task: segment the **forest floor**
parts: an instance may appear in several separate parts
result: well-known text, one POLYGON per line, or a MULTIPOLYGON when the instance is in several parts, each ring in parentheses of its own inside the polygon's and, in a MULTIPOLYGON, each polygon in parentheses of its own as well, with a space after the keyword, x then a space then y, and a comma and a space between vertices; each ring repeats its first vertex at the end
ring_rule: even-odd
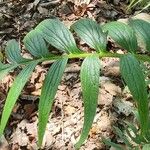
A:
MULTIPOLYGON (((95 20, 101 24, 107 22, 124 18, 128 18, 135 15, 138 11, 128 13, 126 12, 127 2, 122 0, 103 1, 103 0, 44 0, 0 0, 0 51, 3 55, 7 41, 11 39, 16 39, 20 44, 24 50, 24 47, 22 41, 23 37, 38 24, 38 23, 47 18, 52 18, 57 17, 68 27, 80 18, 90 18, 95 20)), ((121 127, 124 120, 133 120, 132 112, 134 105, 132 98, 128 90, 125 86, 120 76, 119 67, 119 60, 114 58, 103 58, 101 62, 100 90, 97 111, 93 125, 90 131, 89 136, 85 143, 81 148, 81 150, 105 150, 110 149, 103 144, 101 138, 103 137, 112 139, 112 140, 122 144, 122 140, 117 137, 113 131, 113 125, 121 127)), ((50 114, 43 145, 43 150, 74 150, 73 146, 79 138, 83 124, 83 107, 81 87, 79 76, 81 63, 82 60, 74 60, 69 62, 66 69, 56 95, 52 110, 50 114)), ((0 145, 0 150, 37 150, 37 131, 38 113, 37 113, 39 97, 43 81, 46 73, 52 62, 46 62, 37 66, 31 77, 29 82, 26 85, 16 104, 8 123, 3 140, 0 145)), ((0 114, 6 99, 7 93, 14 79, 19 72, 19 68, 11 72, 0 82, 0 114)), ((119 53, 123 53, 122 49, 113 43, 108 43, 108 49, 113 49, 119 53)), ((81 41, 77 41, 79 46, 88 51, 87 45, 81 41)), ((23 56, 27 58, 30 57, 28 53, 24 51, 23 56)), ((4 61, 7 62, 7 61, 4 57, 4 61)))

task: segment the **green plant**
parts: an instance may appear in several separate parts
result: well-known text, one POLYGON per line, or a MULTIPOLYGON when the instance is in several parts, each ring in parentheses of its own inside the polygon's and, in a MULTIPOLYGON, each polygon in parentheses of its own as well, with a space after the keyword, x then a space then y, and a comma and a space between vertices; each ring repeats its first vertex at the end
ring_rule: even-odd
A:
POLYGON ((150 7, 150 1, 148 0, 130 0, 130 5, 129 3, 128 10, 129 10, 137 6, 138 4, 142 9, 142 10, 146 9, 150 7))
POLYGON ((147 91, 145 82, 145 78, 140 64, 146 61, 150 63, 150 57, 147 55, 140 55, 137 50, 138 48, 136 34, 141 37, 146 46, 146 50, 150 51, 150 41, 149 43, 150 35, 150 23, 142 20, 130 20, 129 25, 119 22, 111 22, 106 24, 102 27, 94 21, 87 19, 82 19, 73 24, 71 27, 83 41, 87 43, 91 48, 96 50, 96 52, 87 53, 82 51, 77 47, 74 39, 70 31, 57 19, 48 19, 43 21, 33 30, 26 35, 23 41, 26 48, 33 56, 33 59, 26 59, 22 57, 18 42, 12 40, 7 43, 6 50, 7 59, 12 63, 8 64, 0 63, 0 80, 11 70, 19 66, 23 66, 23 69, 16 78, 8 93, 2 114, 0 126, 0 135, 2 135, 12 110, 23 88, 34 69, 37 64, 47 60, 53 60, 54 62, 51 66, 45 78, 42 89, 39 104, 39 113, 38 136, 38 143, 40 148, 48 119, 48 118, 56 92, 67 63, 68 59, 80 58, 84 58, 81 68, 81 73, 80 73, 84 104, 84 123, 80 139, 75 146, 78 150, 87 137, 93 121, 96 111, 99 88, 100 64, 99 58, 106 57, 115 57, 120 58, 121 64, 120 62, 121 73, 131 92, 137 104, 140 121, 140 135, 145 138, 149 138, 149 116, 147 91), (106 47, 108 35, 118 44, 128 52, 125 54, 121 54, 108 52, 106 47), (48 50, 46 42, 64 53, 61 55, 57 55, 51 54, 48 50))
POLYGON ((117 144, 116 143, 111 141, 110 139, 102 138, 102 140, 107 146, 111 146, 117 150, 127 150, 125 149, 132 150, 149 150, 150 148, 150 139, 146 139, 140 136, 139 131, 134 125, 128 122, 124 122, 125 125, 121 131, 118 127, 114 127, 114 133, 121 139, 124 144, 125 145, 117 144))

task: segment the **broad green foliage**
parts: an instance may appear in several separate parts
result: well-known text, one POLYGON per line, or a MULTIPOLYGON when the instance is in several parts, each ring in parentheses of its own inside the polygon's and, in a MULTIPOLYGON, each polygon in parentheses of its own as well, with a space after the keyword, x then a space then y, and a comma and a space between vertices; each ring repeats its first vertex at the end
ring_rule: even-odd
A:
POLYGON ((40 98, 39 107, 39 126, 38 130, 39 140, 39 145, 43 144, 42 143, 42 140, 44 135, 47 122, 48 121, 49 113, 51 109, 56 92, 62 76, 67 63, 68 58, 67 57, 59 60, 58 60, 55 62, 53 64, 50 68, 43 84, 42 90, 40 98))
MULTIPOLYGON (((81 68, 81 73, 80 73, 84 107, 84 122, 82 132, 79 140, 75 146, 78 150, 88 136, 89 131, 92 125, 96 111, 99 91, 100 62, 99 58, 104 57, 116 57, 121 59, 120 65, 121 69, 121 74, 125 82, 129 88, 137 105, 138 113, 140 120, 140 134, 134 132, 138 131, 134 127, 130 126, 137 138, 131 137, 133 140, 140 144, 141 139, 144 141, 143 137, 150 141, 148 134, 150 134, 149 129, 149 122, 148 101, 144 73, 140 66, 141 61, 146 61, 150 62, 149 56, 137 54, 137 48, 138 50, 136 34, 143 39, 148 51, 149 49, 149 36, 150 24, 141 20, 131 20, 128 25, 118 22, 113 22, 105 24, 103 30, 99 24, 89 19, 82 19, 74 23, 71 27, 83 41, 87 43, 92 48, 96 50, 95 52, 87 53, 79 49, 70 30, 60 21, 57 19, 48 19, 43 21, 33 30, 26 35, 23 41, 26 48, 33 56, 33 59, 26 59, 22 57, 20 47, 17 41, 12 40, 7 43, 6 50, 6 55, 10 63, 11 64, 4 64, 0 62, 0 80, 10 71, 22 65, 23 69, 18 75, 9 91, 2 114, 0 125, 0 137, 3 133, 14 106, 23 88, 37 64, 49 60, 53 60, 53 63, 50 67, 45 78, 42 89, 39 104, 39 108, 38 112, 39 116, 38 131, 38 139, 39 147, 41 147, 49 115, 57 90, 59 84, 68 61, 68 59, 79 58, 84 59, 81 68), (129 54, 120 54, 107 52, 107 34, 129 54), (48 46, 52 46, 61 51, 61 55, 56 55, 49 51, 48 46)), ((121 133, 119 129, 116 128, 117 132, 126 144, 130 145, 129 141, 121 133)), ((106 143, 115 147, 120 148, 120 147, 110 141, 106 143)))
POLYGON ((146 47, 146 50, 150 51, 150 41, 149 43, 150 35, 150 28, 149 30, 150 23, 143 20, 135 19, 137 20, 130 20, 129 22, 130 26, 134 29, 134 31, 138 34, 136 35, 142 37, 138 39, 143 39, 141 40, 145 43, 146 47))
POLYGON ((7 44, 6 48, 6 52, 7 58, 8 58, 10 62, 15 63, 19 63, 23 61, 24 61, 24 59, 21 55, 21 48, 20 50, 19 45, 17 41, 15 40, 10 40, 7 44))
POLYGON ((125 49, 129 51, 130 52, 135 52, 137 49, 137 41, 134 31, 133 32, 132 28, 125 24, 121 22, 112 22, 105 24, 103 28, 105 31, 109 31, 108 34, 112 39, 125 49))
POLYGON ((60 50, 62 50, 66 52, 67 53, 79 53, 81 52, 77 47, 74 39, 70 31, 65 27, 63 23, 62 23, 57 19, 49 19, 45 20, 38 25, 36 29, 37 30, 41 31, 44 37, 48 42, 50 44, 60 50))
POLYGON ((141 68, 139 63, 138 61, 133 55, 129 54, 122 57, 120 63, 120 67, 122 76, 127 84, 133 96, 133 97, 137 102, 139 114, 140 119, 141 129, 143 136, 146 136, 149 126, 149 120, 148 100, 148 96, 145 81, 144 75, 141 68))
POLYGON ((99 24, 98 24, 94 21, 90 19, 82 19, 80 20, 74 24, 72 25, 72 29, 80 36, 82 40, 84 40, 91 48, 96 49, 97 52, 104 51, 106 50, 107 38, 107 34, 103 32, 99 24))
POLYGON ((7 96, 4 108, 2 115, 1 121, 0 124, 0 135, 2 135, 7 122, 13 108, 22 90, 24 86, 28 80, 29 77, 33 71, 33 70, 37 64, 36 60, 35 62, 32 63, 26 66, 20 73, 16 78, 7 96))
POLYGON ((76 148, 79 148, 87 137, 90 129, 96 112, 97 104, 99 89, 99 81, 100 69, 100 65, 98 56, 93 55, 86 58, 85 59, 82 64, 81 69, 81 83, 83 95, 84 103, 84 123, 80 139, 76 145, 75 144, 76 148))
POLYGON ((48 49, 44 40, 42 37, 42 34, 39 32, 35 30, 30 31, 26 36, 25 35, 24 42, 25 46, 28 51, 34 56, 39 58, 40 57, 45 57, 49 54, 48 49))

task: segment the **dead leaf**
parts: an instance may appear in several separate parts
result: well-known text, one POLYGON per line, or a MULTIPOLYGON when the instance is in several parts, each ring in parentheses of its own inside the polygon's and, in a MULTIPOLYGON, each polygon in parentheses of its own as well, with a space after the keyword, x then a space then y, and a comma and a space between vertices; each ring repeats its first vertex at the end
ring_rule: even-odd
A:
POLYGON ((121 113, 124 114, 125 116, 129 116, 133 111, 133 104, 131 102, 127 101, 124 99, 115 99, 113 102, 114 107, 117 108, 117 111, 120 115, 121 113))
POLYGON ((113 95, 107 92, 106 91, 105 89, 101 88, 100 89, 98 100, 98 104, 100 105, 111 106, 113 99, 113 95))
POLYGON ((112 95, 115 96, 122 94, 121 93, 121 88, 113 83, 112 83, 109 81, 102 83, 101 86, 103 88, 112 95))
POLYGON ((32 113, 35 108, 35 104, 33 103, 31 104, 27 104, 24 106, 25 114, 25 118, 29 118, 30 117, 32 113))
POLYGON ((103 70, 102 70, 104 75, 107 76, 115 76, 116 77, 120 75, 119 60, 120 59, 114 58, 103 58, 102 64, 103 68, 103 70))
POLYGON ((69 105, 64 108, 65 110, 66 115, 70 115, 74 113, 75 113, 76 109, 72 106, 69 105))

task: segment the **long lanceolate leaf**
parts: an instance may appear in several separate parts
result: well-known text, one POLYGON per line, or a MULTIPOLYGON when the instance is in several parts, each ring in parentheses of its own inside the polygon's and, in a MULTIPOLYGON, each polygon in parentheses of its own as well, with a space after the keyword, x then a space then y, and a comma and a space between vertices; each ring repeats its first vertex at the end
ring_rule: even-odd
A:
POLYGON ((113 142, 109 139, 103 138, 102 139, 102 140, 106 145, 111 146, 114 148, 116 149, 114 150, 122 150, 122 147, 120 145, 113 142))
POLYGON ((148 107, 148 96, 146 88, 145 80, 144 75, 141 68, 139 63, 135 57, 133 55, 129 54, 122 57, 121 56, 120 67, 122 76, 129 88, 133 96, 133 97, 136 101, 138 106, 138 110, 140 119, 141 131, 143 136, 145 136, 149 128, 149 120, 148 116, 149 112, 148 107))
POLYGON ((33 63, 26 66, 25 67, 21 72, 16 78, 14 81, 14 82, 9 91, 4 107, 2 114, 2 116, 0 126, 0 136, 2 135, 8 120, 12 110, 22 90, 24 86, 28 80, 28 79, 33 71, 33 70, 37 64, 36 60, 34 63, 33 61, 33 63))
POLYGON ((75 147, 78 149, 80 147, 87 137, 90 129, 92 125, 93 121, 96 111, 98 98, 99 88, 99 84, 100 68, 100 64, 98 56, 93 55, 88 57, 83 61, 83 63, 81 69, 81 83, 83 95, 84 105, 84 123, 80 139, 79 140, 76 144, 75 147))
POLYGON ((64 71, 67 63, 68 58, 62 58, 64 59, 57 60, 57 61, 53 63, 48 72, 44 81, 41 93, 39 105, 39 117, 38 134, 38 140, 39 146, 41 146, 47 123, 49 115, 53 102, 57 89, 62 77, 64 71))
POLYGON ((137 40, 134 32, 131 27, 121 22, 116 22, 118 21, 114 22, 106 23, 103 28, 105 30, 103 31, 108 31, 108 35, 117 43, 125 49, 129 51, 130 52, 135 52, 137 49, 137 40))
POLYGON ((77 47, 74 39, 72 34, 71 33, 68 28, 66 28, 62 22, 57 19, 49 19, 42 21, 36 28, 36 30, 42 31, 41 32, 46 40, 53 46, 62 51, 64 51, 68 53, 77 53, 81 52, 77 47))
POLYGON ((94 21, 90 19, 82 19, 73 24, 71 28, 73 28, 74 31, 75 29, 75 31, 81 38, 83 40, 91 47, 95 49, 96 49, 97 52, 104 51, 106 50, 107 38, 107 34, 103 32, 99 24, 98 24, 94 21))
POLYGON ((150 23, 143 20, 135 19, 136 20, 131 20, 129 21, 129 25, 134 29, 137 34, 137 35, 141 37, 146 46, 146 50, 150 51, 150 23))

